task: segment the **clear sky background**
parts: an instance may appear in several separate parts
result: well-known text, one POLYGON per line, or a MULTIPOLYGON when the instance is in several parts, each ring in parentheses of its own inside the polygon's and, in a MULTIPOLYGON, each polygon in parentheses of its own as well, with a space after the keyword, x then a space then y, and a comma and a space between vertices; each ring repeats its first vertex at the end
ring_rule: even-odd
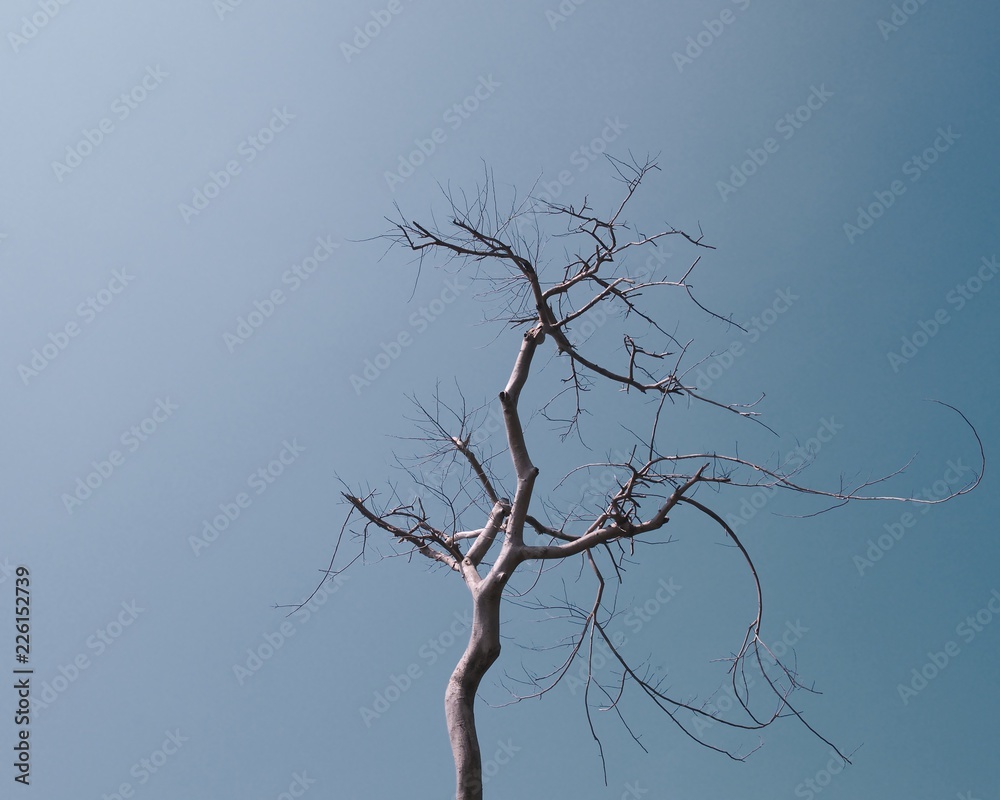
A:
MULTIPOLYGON (((666 224, 703 232, 712 245, 692 277, 700 301, 758 332, 751 338, 666 295, 658 311, 703 358, 741 343, 739 358, 703 362, 713 398, 755 400, 778 436, 706 409, 673 408, 662 432, 669 449, 717 447, 779 460, 822 430, 825 441, 803 477, 821 488, 913 464, 885 488, 901 495, 965 485, 981 467, 975 438, 957 415, 926 397, 957 405, 977 427, 990 458, 1000 444, 996 415, 1000 232, 998 9, 990 3, 742 1, 601 3, 293 2, 56 3, 15 0, 1 11, 4 190, 0 204, 1 604, 6 689, 0 693, 3 797, 280 798, 452 797, 454 776, 443 716, 444 683, 460 652, 468 595, 456 575, 372 553, 303 613, 284 615, 315 588, 345 514, 338 476, 357 489, 399 479, 392 452, 411 452, 408 393, 429 399, 436 383, 478 405, 494 399, 509 371, 520 335, 486 323, 472 282, 445 304, 448 275, 426 264, 418 282, 410 256, 365 239, 385 231, 394 203, 418 221, 445 210, 437 184, 472 190, 488 164, 502 193, 561 184, 560 201, 608 207, 619 189, 606 162, 587 153, 658 154, 659 167, 636 198, 632 218, 647 231, 666 224), (14 568, 31 570, 31 787, 14 783, 14 568), (403 332, 412 342, 366 387, 351 379, 403 332), (272 310, 242 343, 231 339, 256 306, 272 310), (380 695, 393 700, 374 721, 362 714, 380 695), (410 321, 424 307, 442 310, 426 326, 410 321), (229 508, 213 541, 195 539, 229 508)), ((504 655, 484 684, 478 715, 491 797, 677 798, 1000 798, 1000 594, 997 481, 991 466, 977 492, 929 509, 867 502, 814 518, 789 518, 821 507, 778 495, 739 527, 765 584, 764 640, 791 643, 800 678, 823 694, 800 697, 807 720, 855 761, 846 769, 794 718, 763 731, 764 746, 743 764, 700 748, 631 692, 624 705, 645 754, 612 714, 595 712, 609 766, 607 787, 579 693, 563 686, 541 700, 493 710, 509 698, 500 680, 541 659, 516 644, 549 644, 559 634, 510 604, 504 655)), ((752 618, 753 584, 718 532, 679 512, 668 526, 674 545, 645 549, 619 592, 619 609, 653 609, 641 625, 624 614, 612 624, 678 695, 725 706, 722 665, 752 618)), ((629 442, 618 421, 642 419, 650 408, 634 397, 603 391, 584 427, 599 455, 629 442)), ((585 454, 533 418, 528 439, 548 489, 585 454)), ((559 388, 560 365, 545 360, 523 402, 536 407, 559 388)), ((541 598, 565 583, 584 598, 592 588, 574 561, 548 576, 541 598)), ((676 279, 698 253, 672 244, 665 272, 676 279)), ((754 493, 734 491, 714 498, 718 510, 735 515, 754 493)), ((705 735, 748 751, 758 738, 705 735)), ((544 254, 557 267, 558 240, 544 254)))

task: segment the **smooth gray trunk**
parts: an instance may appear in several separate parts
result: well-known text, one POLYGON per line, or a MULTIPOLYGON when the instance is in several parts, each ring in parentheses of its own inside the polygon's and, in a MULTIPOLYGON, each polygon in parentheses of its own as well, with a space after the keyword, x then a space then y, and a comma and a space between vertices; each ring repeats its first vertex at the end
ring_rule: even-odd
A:
POLYGON ((474 592, 474 615, 468 646, 450 678, 446 691, 445 702, 446 719, 456 768, 457 788, 456 800, 482 800, 483 795, 481 755, 474 717, 474 704, 481 680, 500 655, 500 603, 502 587, 494 585, 474 592))

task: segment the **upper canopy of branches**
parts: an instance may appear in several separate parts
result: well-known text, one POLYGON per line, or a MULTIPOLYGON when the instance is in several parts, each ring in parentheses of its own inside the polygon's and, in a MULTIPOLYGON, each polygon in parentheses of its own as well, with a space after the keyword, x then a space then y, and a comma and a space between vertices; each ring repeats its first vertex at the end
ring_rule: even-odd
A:
POLYGON ((699 308, 718 319, 695 298, 689 279, 700 258, 671 279, 665 269, 628 273, 627 257, 643 248, 658 249, 672 236, 698 250, 709 249, 700 232, 696 237, 668 225, 653 233, 642 233, 629 224, 624 213, 644 178, 657 167, 651 162, 610 160, 624 186, 623 200, 602 214, 585 202, 579 207, 525 199, 500 209, 490 174, 474 197, 449 195, 450 218, 444 227, 399 219, 385 238, 416 253, 421 261, 428 253, 458 260, 474 270, 500 308, 497 319, 524 332, 508 383, 498 396, 515 480, 506 485, 473 440, 474 414, 446 405, 439 396, 430 409, 418 403, 423 441, 431 447, 427 459, 459 466, 463 479, 449 485, 429 479, 425 469, 412 470, 413 480, 446 509, 442 519, 429 511, 421 497, 344 492, 352 512, 364 520, 361 534, 366 544, 371 529, 388 535, 408 555, 419 554, 461 575, 473 592, 496 583, 502 588, 519 563, 550 563, 580 554, 597 576, 596 598, 590 608, 571 606, 581 623, 580 634, 572 639, 568 659, 552 673, 532 679, 538 695, 563 678, 588 636, 603 639, 620 663, 619 688, 598 686, 614 708, 626 682, 634 682, 689 735, 711 748, 678 719, 680 709, 715 718, 702 708, 661 692, 656 684, 637 673, 605 634, 603 559, 621 580, 620 568, 636 541, 653 541, 668 522, 670 513, 685 507, 713 523, 741 554, 752 578, 755 596, 744 640, 730 661, 731 686, 746 720, 716 720, 736 729, 756 730, 787 714, 801 717, 788 698, 799 685, 796 675, 771 656, 780 673, 772 678, 761 659, 762 592, 751 556, 725 518, 695 496, 700 486, 769 487, 820 498, 831 508, 855 500, 891 500, 927 504, 944 502, 974 489, 981 477, 946 497, 931 499, 872 494, 868 490, 900 472, 826 491, 804 485, 795 471, 717 452, 670 452, 657 441, 660 413, 667 398, 686 397, 747 418, 757 418, 753 406, 727 403, 706 397, 687 381, 684 360, 690 346, 668 331, 647 304, 659 291, 681 291, 699 308), (566 433, 576 428, 582 410, 581 395, 593 381, 605 380, 657 400, 646 437, 613 464, 620 477, 591 515, 576 509, 546 520, 530 505, 537 468, 532 464, 517 408, 521 389, 529 377, 534 352, 548 340, 569 367, 566 382, 575 399, 575 411, 566 422, 566 433), (592 354, 573 333, 574 324, 598 306, 617 311, 622 323, 622 350, 617 360, 592 354), (762 672, 778 703, 769 714, 758 715, 746 700, 748 658, 762 672), (541 221, 561 224, 566 257, 559 268, 543 263, 541 221), (468 515, 476 516, 472 528, 463 521, 468 515))
MULTIPOLYGON (((643 393, 680 394, 703 400, 693 387, 685 385, 680 366, 689 344, 678 341, 644 305, 655 289, 682 289, 699 308, 716 317, 695 299, 688 279, 701 259, 697 258, 673 281, 646 268, 629 275, 626 271, 627 258, 641 248, 662 248, 669 237, 677 237, 700 249, 715 249, 697 237, 671 226, 650 234, 639 232, 624 215, 643 179, 657 166, 652 162, 624 162, 608 157, 625 189, 623 199, 605 214, 599 214, 585 198, 580 208, 527 198, 513 201, 501 211, 490 173, 474 197, 449 195, 451 218, 447 226, 426 225, 400 217, 385 238, 418 253, 421 262, 428 252, 477 264, 477 276, 489 282, 488 294, 501 300, 500 319, 513 326, 537 326, 568 359, 574 391, 585 390, 589 380, 598 376, 643 393), (572 325, 599 306, 643 322, 644 329, 660 334, 663 344, 649 349, 627 330, 623 334, 625 357, 620 364, 602 364, 573 343, 572 325), (566 229, 554 235, 564 240, 568 256, 560 267, 546 270, 541 264, 544 235, 539 218, 556 218, 566 229)), ((756 416, 745 406, 723 406, 744 416, 756 416)), ((579 402, 566 431, 574 428, 580 411, 579 402)))

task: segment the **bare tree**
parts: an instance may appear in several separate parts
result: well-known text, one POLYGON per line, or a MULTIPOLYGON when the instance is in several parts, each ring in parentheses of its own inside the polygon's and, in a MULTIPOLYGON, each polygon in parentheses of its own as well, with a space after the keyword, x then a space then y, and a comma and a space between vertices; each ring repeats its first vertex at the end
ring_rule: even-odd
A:
POLYGON ((596 212, 585 199, 580 208, 515 197, 502 211, 490 173, 472 197, 445 192, 450 208, 447 226, 398 219, 384 238, 423 257, 433 254, 454 261, 482 285, 494 320, 523 333, 508 381, 497 396, 507 444, 497 452, 484 451, 473 438, 477 417, 463 402, 447 405, 439 389, 432 405, 417 403, 421 441, 430 445, 421 462, 407 468, 421 491, 406 497, 392 484, 385 493, 344 491, 349 510, 337 547, 355 520, 362 556, 373 534, 389 538, 400 555, 418 554, 460 575, 472 596, 473 620, 468 644, 448 682, 445 697, 446 720, 456 768, 458 800, 480 800, 484 794, 474 704, 482 680, 501 654, 501 601, 511 598, 510 581, 520 567, 536 580, 546 566, 578 557, 594 576, 592 603, 535 601, 535 605, 563 615, 578 626, 566 642, 566 658, 548 673, 528 676, 529 691, 515 699, 544 694, 564 678, 577 658, 590 665, 596 644, 612 655, 614 679, 601 678, 588 666, 584 705, 603 763, 603 750, 589 713, 591 691, 623 719, 618 704, 627 687, 639 690, 693 740, 741 761, 750 753, 706 740, 689 722, 700 717, 740 731, 756 731, 790 715, 847 759, 803 717, 791 695, 803 687, 793 666, 784 665, 761 640, 762 592, 752 557, 727 520, 701 494, 724 487, 765 487, 816 497, 826 510, 852 501, 875 500, 939 503, 972 490, 979 478, 945 498, 935 500, 874 494, 871 488, 898 473, 826 490, 804 486, 795 469, 717 452, 670 452, 657 435, 666 404, 698 402, 760 423, 754 405, 735 404, 708 397, 687 380, 690 342, 679 340, 645 303, 660 292, 680 292, 705 313, 723 320, 695 299, 689 279, 699 259, 672 279, 664 267, 638 277, 626 271, 629 257, 644 249, 662 247, 671 236, 696 252, 711 249, 701 237, 670 227, 645 235, 625 220, 626 208, 655 163, 609 159, 624 187, 622 200, 604 214, 596 212), (606 629, 615 607, 606 594, 606 579, 618 584, 637 544, 670 541, 663 533, 672 513, 683 508, 712 522, 740 553, 756 589, 744 637, 727 661, 732 694, 739 702, 730 718, 686 697, 668 695, 656 676, 628 660, 606 629), (564 369, 561 390, 538 412, 561 427, 561 436, 579 435, 586 392, 604 383, 624 389, 625 402, 646 401, 628 412, 649 411, 648 431, 619 447, 620 456, 577 466, 574 471, 612 466, 619 479, 595 507, 563 506, 534 497, 539 471, 531 457, 520 399, 542 349, 548 346, 564 369), (596 308, 604 308, 620 323, 621 345, 617 358, 594 354, 573 330, 596 308), (563 239, 565 257, 557 268, 544 263, 542 249, 553 223, 561 227, 551 236, 563 239), (762 676, 771 700, 763 712, 749 699, 749 669, 762 676), (512 473, 496 462, 499 455, 509 455, 512 473), (426 468, 433 463, 437 475, 460 476, 449 480, 431 477, 426 468), (560 415, 557 399, 567 407, 560 415))

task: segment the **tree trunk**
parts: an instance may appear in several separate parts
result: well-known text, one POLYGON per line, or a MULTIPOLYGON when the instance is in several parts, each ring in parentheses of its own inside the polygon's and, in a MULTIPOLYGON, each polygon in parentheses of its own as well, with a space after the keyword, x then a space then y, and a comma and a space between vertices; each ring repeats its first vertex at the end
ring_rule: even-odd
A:
POLYGON ((457 800, 482 800, 483 795, 481 755, 474 717, 474 704, 481 679, 500 655, 500 602, 503 585, 487 580, 473 591, 474 609, 473 622, 468 646, 450 678, 445 697, 446 719, 456 768, 457 786, 457 800))

